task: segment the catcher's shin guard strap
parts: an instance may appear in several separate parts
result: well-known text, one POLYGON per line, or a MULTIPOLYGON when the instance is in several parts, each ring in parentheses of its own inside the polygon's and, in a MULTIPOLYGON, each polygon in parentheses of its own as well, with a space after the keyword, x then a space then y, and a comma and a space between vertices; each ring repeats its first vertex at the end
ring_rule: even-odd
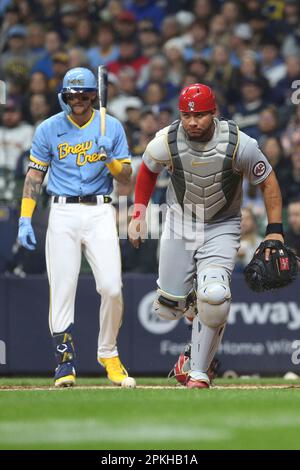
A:
POLYGON ((55 354, 58 364, 62 364, 62 363, 74 361, 75 357, 75 352, 72 333, 73 331, 73 323, 64 332, 58 333, 53 333, 53 338, 55 349, 55 354))
POLYGON ((165 320, 179 320, 184 314, 186 310, 187 306, 187 296, 175 296, 164 291, 159 288, 157 290, 157 296, 154 302, 154 309, 158 316, 165 320))

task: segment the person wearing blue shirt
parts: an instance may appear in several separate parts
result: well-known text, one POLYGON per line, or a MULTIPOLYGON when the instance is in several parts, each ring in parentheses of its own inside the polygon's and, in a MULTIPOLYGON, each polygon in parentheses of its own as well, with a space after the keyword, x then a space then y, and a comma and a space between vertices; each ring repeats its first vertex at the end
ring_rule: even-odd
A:
POLYGON ((94 75, 89 69, 79 67, 69 70, 64 77, 62 90, 58 97, 63 111, 47 119, 37 127, 33 140, 30 155, 29 169, 25 179, 19 224, 18 240, 21 245, 30 250, 35 250, 36 242, 31 220, 44 177, 48 169, 47 190, 52 199, 46 241, 46 260, 50 289, 49 325, 53 338, 58 365, 55 372, 55 387, 74 386, 76 374, 75 353, 73 340, 74 306, 78 276, 80 270, 82 249, 91 267, 96 283, 97 292, 101 295, 100 326, 98 345, 98 361, 106 370, 108 378, 115 384, 120 385, 128 375, 118 356, 117 338, 122 319, 123 311, 120 251, 115 220, 115 215, 110 196, 113 188, 113 178, 122 183, 130 182, 131 170, 130 157, 124 130, 120 122, 112 116, 106 116, 106 136, 100 136, 100 127, 102 116, 93 107, 93 103, 97 96, 97 83, 94 75), (103 157, 103 147, 107 152, 103 157))

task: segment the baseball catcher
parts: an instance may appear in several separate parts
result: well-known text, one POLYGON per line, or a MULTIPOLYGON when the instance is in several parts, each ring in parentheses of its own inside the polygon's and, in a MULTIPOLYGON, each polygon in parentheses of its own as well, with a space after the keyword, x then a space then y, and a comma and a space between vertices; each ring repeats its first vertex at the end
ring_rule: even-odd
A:
POLYGON ((157 282, 157 294, 154 304, 154 310, 160 318, 169 321, 177 320, 185 316, 192 320, 191 349, 189 362, 183 356, 178 368, 186 388, 208 389, 211 385, 210 368, 223 336, 229 314, 231 301, 231 277, 240 243, 240 225, 242 197, 242 183, 244 176, 262 191, 268 219, 268 225, 265 239, 246 271, 250 286, 256 290, 283 286, 295 277, 297 270, 293 254, 284 244, 282 225, 282 203, 280 190, 274 171, 255 140, 240 130, 235 122, 217 117, 215 96, 212 90, 204 84, 196 83, 183 88, 179 97, 179 119, 159 131, 146 148, 136 182, 134 211, 129 227, 130 241, 137 249, 147 233, 146 209, 155 185, 158 174, 166 168, 171 173, 167 193, 167 213, 160 246, 159 275, 157 282), (193 293, 196 302, 189 302, 193 293))

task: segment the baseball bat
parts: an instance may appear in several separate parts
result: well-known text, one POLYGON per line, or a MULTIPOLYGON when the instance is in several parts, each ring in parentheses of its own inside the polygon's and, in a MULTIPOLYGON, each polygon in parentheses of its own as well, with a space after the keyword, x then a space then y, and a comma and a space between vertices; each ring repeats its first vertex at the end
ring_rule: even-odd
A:
MULTIPOLYGON (((106 130, 106 118, 107 96, 108 81, 107 74, 107 70, 105 66, 98 66, 98 92, 99 100, 100 122, 100 130, 101 136, 105 136, 106 130)), ((102 145, 100 148, 100 160, 104 162, 107 158, 107 154, 105 149, 102 145)))

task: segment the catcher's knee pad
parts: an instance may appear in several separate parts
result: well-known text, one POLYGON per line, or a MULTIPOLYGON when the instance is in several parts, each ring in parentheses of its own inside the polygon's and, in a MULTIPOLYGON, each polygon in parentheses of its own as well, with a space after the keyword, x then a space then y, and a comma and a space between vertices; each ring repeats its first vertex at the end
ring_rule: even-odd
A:
POLYGON ((59 333, 53 333, 53 340, 55 348, 55 354, 58 365, 66 362, 70 362, 75 360, 75 351, 73 341, 73 324, 69 324, 71 325, 63 332, 59 333))
POLYGON ((155 300, 153 305, 154 309, 158 316, 165 320, 178 320, 185 315, 191 317, 196 314, 194 312, 195 308, 192 303, 190 296, 175 296, 161 290, 162 289, 157 289, 157 296, 155 300))
POLYGON ((218 327, 225 324, 229 313, 231 298, 231 294, 229 284, 229 278, 225 269, 216 267, 214 268, 208 268, 200 272, 198 279, 198 305, 199 317, 204 324, 210 327, 218 327))

